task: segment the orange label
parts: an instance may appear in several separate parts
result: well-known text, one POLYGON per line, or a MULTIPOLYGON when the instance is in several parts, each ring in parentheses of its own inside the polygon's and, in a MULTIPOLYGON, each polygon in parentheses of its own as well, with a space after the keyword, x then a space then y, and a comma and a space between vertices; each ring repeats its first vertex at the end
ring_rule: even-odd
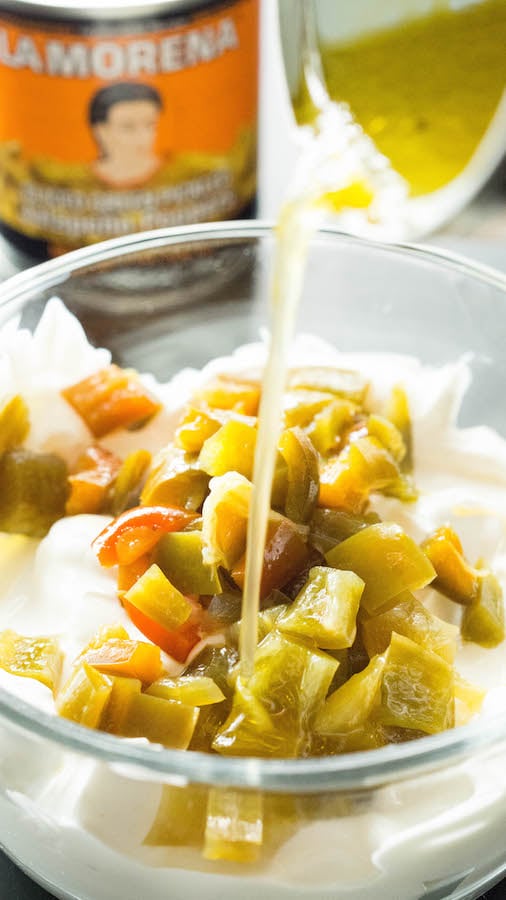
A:
POLYGON ((67 26, 0 17, 0 219, 20 232, 68 247, 142 229, 235 217, 251 200, 255 194, 258 26, 258 0, 228 0, 199 13, 133 24, 131 33, 115 34, 113 23, 91 34, 76 23, 67 26))

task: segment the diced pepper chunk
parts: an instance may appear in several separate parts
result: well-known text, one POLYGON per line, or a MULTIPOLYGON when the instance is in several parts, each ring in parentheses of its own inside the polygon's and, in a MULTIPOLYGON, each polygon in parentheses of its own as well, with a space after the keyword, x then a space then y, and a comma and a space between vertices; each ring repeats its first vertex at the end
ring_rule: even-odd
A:
POLYGON ((494 647, 501 643, 505 636, 505 619, 503 593, 500 583, 492 572, 480 572, 477 595, 471 604, 465 607, 461 627, 463 640, 471 641, 487 648, 494 647))
POLYGON ((197 401, 202 402, 213 408, 228 410, 234 410, 244 415, 257 416, 260 397, 260 385, 257 380, 251 381, 228 375, 219 375, 196 394, 197 401))
POLYGON ((395 425, 388 419, 376 414, 371 414, 368 418, 366 423, 368 432, 371 437, 375 437, 390 454, 397 463, 401 464, 406 454, 406 447, 401 433, 395 425))
POLYGON ((244 553, 246 546, 247 529, 252 485, 247 479, 237 473, 233 472, 213 479, 210 485, 210 492, 203 506, 203 518, 202 533, 204 545, 204 558, 209 564, 222 565, 227 569, 231 569, 244 553))
POLYGON ((185 662, 191 650, 200 641, 200 620, 198 616, 202 614, 201 606, 195 602, 190 603, 192 612, 187 621, 176 629, 167 629, 132 604, 123 596, 122 601, 125 611, 135 626, 150 640, 168 654, 180 662, 185 662), (199 607, 196 614, 195 607, 199 607))
POLYGON ((263 840, 263 805, 262 794, 258 792, 244 792, 228 789, 211 788, 209 792, 203 855, 208 860, 224 860, 238 862, 252 862, 257 859, 263 840))
POLYGON ((146 473, 151 462, 151 455, 147 450, 139 449, 129 453, 121 465, 114 483, 111 504, 111 511, 114 516, 118 516, 128 508, 139 505, 141 487, 146 473))
POLYGON ((344 400, 335 400, 316 415, 307 430, 308 435, 316 449, 324 456, 339 448, 344 431, 350 427, 357 409, 356 405, 344 400))
POLYGON ((131 563, 118 566, 117 585, 118 595, 122 598, 123 596, 149 568, 153 561, 153 554, 149 552, 140 556, 131 563))
POLYGON ((287 378, 287 388, 292 390, 296 389, 313 390, 331 393, 339 397, 343 397, 362 406, 369 385, 357 371, 338 369, 332 366, 306 366, 289 370, 287 378))
POLYGON ((470 566, 465 559, 460 541, 456 533, 449 526, 444 526, 438 529, 423 542, 422 547, 433 565, 437 576, 433 586, 451 600, 466 605, 472 603, 478 595, 480 574, 478 570, 470 566))
MULTIPOLYGON (((261 599, 265 598, 275 589, 280 589, 302 571, 308 559, 308 551, 307 546, 296 527, 289 519, 274 514, 268 525, 260 590, 261 599)), ((237 585, 242 589, 244 588, 246 559, 245 554, 232 569, 232 577, 237 585)))
POLYGON ((66 504, 66 514, 70 515, 99 513, 104 507, 110 490, 121 467, 121 461, 115 454, 103 448, 96 446, 90 446, 80 458, 76 472, 69 476, 70 495, 66 504))
POLYGON ((183 594, 210 595, 221 592, 222 587, 218 574, 217 566, 205 563, 203 559, 203 533, 196 531, 170 533, 163 536, 157 546, 155 554, 155 561, 172 584, 183 594))
POLYGON ((309 572, 308 581, 284 614, 277 620, 277 627, 281 630, 312 638, 318 646, 324 649, 344 649, 352 645, 356 635, 356 618, 364 585, 363 581, 353 572, 346 572, 321 566, 312 568, 309 572))
POLYGON ((362 728, 368 721, 378 705, 385 662, 383 657, 375 656, 369 663, 365 669, 354 675, 328 697, 316 716, 315 725, 315 731, 323 735, 337 735, 355 731, 362 728))
POLYGON ((64 460, 53 454, 45 454, 23 449, 16 449, 3 453, 0 457, 0 531, 21 534, 31 537, 44 537, 53 523, 65 515, 65 506, 68 495, 67 468, 64 460))
POLYGON ((113 623, 115 624, 102 626, 98 631, 83 649, 80 655, 80 659, 87 651, 94 651, 99 649, 110 640, 128 641, 130 637, 126 629, 119 623, 113 623))
POLYGON ((37 636, 24 636, 10 630, 0 632, 0 667, 13 675, 32 678, 39 681, 54 692, 58 684, 62 668, 63 656, 56 638, 37 636))
POLYGON ((328 392, 324 392, 313 390, 300 390, 288 390, 284 392, 283 401, 283 426, 288 429, 295 426, 304 427, 309 426, 315 416, 323 410, 334 401, 334 395, 328 392))
POLYGON ((124 370, 115 365, 110 365, 77 383, 62 390, 62 395, 81 417, 95 437, 101 437, 120 427, 126 428, 142 425, 160 410, 161 405, 142 384, 137 373, 132 370, 124 370))
POLYGON ((385 409, 385 416, 397 429, 402 437, 405 449, 405 453, 401 461, 401 468, 403 472, 411 472, 413 465, 413 448, 412 429, 408 398, 406 392, 400 385, 396 385, 392 390, 390 397, 385 409))
POLYGON ((197 707, 206 706, 223 701, 226 697, 213 679, 207 676, 199 675, 183 675, 177 678, 163 678, 152 684, 147 690, 147 694, 165 699, 177 700, 188 705, 197 707))
POLYGON ((295 427, 286 430, 282 433, 279 444, 279 448, 287 466, 287 489, 285 501, 285 512, 288 518, 297 523, 305 523, 310 519, 318 500, 319 486, 319 457, 310 440, 299 427, 295 427))
POLYGON ((152 468, 141 494, 141 504, 146 505, 174 506, 190 510, 199 510, 208 492, 209 475, 200 468, 196 457, 190 455, 171 444, 155 455, 152 468))
POLYGON ((109 567, 117 564, 128 565, 146 553, 153 549, 164 534, 182 529, 193 521, 195 515, 179 508, 155 507, 145 507, 130 508, 106 526, 93 542, 93 547, 102 566, 109 567))
POLYGON ((147 846, 196 846, 201 847, 204 835, 206 816, 208 787, 196 784, 192 784, 183 787, 164 784, 162 788, 161 800, 154 820, 143 842, 147 846))
POLYGON ((247 424, 243 422, 231 419, 203 443, 198 459, 199 468, 211 476, 217 476, 224 475, 230 471, 234 471, 251 480, 252 476, 257 432, 256 425, 247 424))
POLYGON ((308 749, 312 724, 317 709, 324 699, 338 665, 337 661, 328 655, 311 647, 303 641, 273 629, 256 648, 254 671, 247 684, 237 677, 232 709, 226 721, 219 729, 213 742, 213 750, 226 755, 292 757, 303 755, 308 749))
POLYGON ((125 600, 162 627, 169 630, 176 630, 189 619, 192 612, 192 603, 172 585, 157 565, 153 564, 136 582, 125 595, 125 600))
POLYGON ((87 650, 80 658, 104 674, 121 676, 140 680, 145 684, 150 684, 161 677, 163 670, 160 653, 160 648, 152 644, 140 641, 116 639, 106 640, 99 648, 87 650))
POLYGON ((28 409, 26 403, 20 395, 15 395, 8 401, 4 405, 0 410, 0 454, 13 449, 17 448, 23 444, 29 432, 30 426, 28 409))
POLYGON ((186 452, 192 454, 199 454, 204 442, 220 429, 225 422, 230 413, 201 406, 189 405, 186 410, 175 433, 175 443, 186 452))
POLYGON ((375 437, 363 436, 353 441, 336 459, 332 459, 325 463, 320 473, 320 486, 319 505, 343 509, 353 514, 360 514, 364 508, 370 493, 374 491, 380 491, 397 482, 400 474, 399 469, 393 458, 375 437))
POLYGON ((56 708, 59 715, 90 728, 99 728, 102 716, 112 691, 112 680, 84 662, 75 667, 69 679, 56 696, 56 708))
POLYGON ((112 675, 110 678, 112 684, 110 695, 101 717, 100 724, 100 729, 107 732, 118 735, 122 734, 125 728, 125 724, 130 714, 130 710, 133 697, 141 694, 142 682, 137 678, 112 675))
POLYGON ((321 508, 316 508, 309 524, 310 529, 309 536, 312 545, 323 554, 330 550, 340 542, 372 524, 377 524, 381 519, 374 513, 369 513, 364 516, 353 516, 345 511, 321 508))
POLYGON ((198 708, 184 704, 174 700, 164 699, 144 693, 134 693, 129 704, 128 713, 121 726, 121 736, 133 738, 144 737, 150 741, 174 749, 186 750, 191 740, 199 714, 198 708))
POLYGON ((394 632, 386 655, 381 690, 381 704, 378 717, 382 724, 418 730, 430 734, 437 733, 454 726, 455 716, 454 691, 454 668, 437 654, 423 648, 408 638, 398 635, 394 632))
POLYGON ((361 604, 368 613, 372 614, 391 599, 406 590, 411 591, 424 587, 434 579, 435 572, 427 556, 409 536, 396 523, 378 523, 361 530, 335 547, 326 554, 327 562, 330 566, 354 572, 362 578, 365 583, 361 604))
POLYGON ((458 627, 446 622, 434 615, 417 599, 408 591, 398 597, 396 603, 385 611, 361 622, 361 631, 363 642, 370 657, 384 652, 389 646, 393 632, 409 638, 425 648, 439 655, 449 663, 453 663, 456 653, 457 640, 459 633, 458 627))

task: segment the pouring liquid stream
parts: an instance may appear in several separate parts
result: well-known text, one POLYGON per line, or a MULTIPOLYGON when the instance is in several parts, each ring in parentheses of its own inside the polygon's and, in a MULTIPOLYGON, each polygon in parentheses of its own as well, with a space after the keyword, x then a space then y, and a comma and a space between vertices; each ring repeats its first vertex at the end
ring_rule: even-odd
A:
POLYGON ((253 485, 248 525, 245 578, 240 636, 240 679, 246 684, 253 673, 257 638, 257 622, 266 537, 271 504, 270 500, 282 415, 282 406, 289 351, 302 289, 310 239, 328 211, 339 212, 347 208, 352 212, 354 229, 367 234, 381 225, 383 234, 400 220, 407 191, 405 183, 376 148, 373 142, 353 121, 348 109, 331 101, 325 94, 317 72, 309 68, 307 80, 311 84, 316 106, 319 111, 314 130, 303 154, 292 186, 291 197, 284 205, 278 221, 270 296, 270 341, 263 379, 253 476, 253 485))

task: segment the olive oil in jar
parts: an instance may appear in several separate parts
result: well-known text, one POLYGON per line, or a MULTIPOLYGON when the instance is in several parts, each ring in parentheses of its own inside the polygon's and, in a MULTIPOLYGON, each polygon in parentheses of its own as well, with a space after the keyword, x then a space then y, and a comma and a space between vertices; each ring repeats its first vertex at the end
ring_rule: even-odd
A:
MULTIPOLYGON (((429 194, 448 184, 465 169, 492 121, 506 87, 506 0, 478 0, 478 2, 442 3, 428 16, 405 21, 395 26, 362 35, 350 42, 322 43, 320 47, 321 61, 327 90, 331 99, 348 105, 354 118, 407 183, 412 197, 429 194)), ((315 110, 306 88, 302 87, 295 101, 296 116, 300 124, 314 120, 315 110)))

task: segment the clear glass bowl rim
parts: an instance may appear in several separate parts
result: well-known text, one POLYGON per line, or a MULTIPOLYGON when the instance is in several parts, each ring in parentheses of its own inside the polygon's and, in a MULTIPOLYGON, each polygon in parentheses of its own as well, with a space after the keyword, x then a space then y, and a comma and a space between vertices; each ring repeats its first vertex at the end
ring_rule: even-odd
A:
MULTIPOLYGON (((233 758, 210 754, 167 749, 130 741, 80 726, 38 710, 0 688, 0 715, 18 728, 71 750, 136 773, 138 777, 160 778, 182 784, 196 782, 232 787, 255 788, 284 792, 314 792, 369 788, 402 778, 419 775, 461 760, 467 756, 487 750, 506 741, 506 720, 499 717, 480 721, 416 741, 350 754, 302 759, 233 758)), ((86 266, 125 255, 194 240, 260 239, 272 236, 275 226, 268 222, 250 220, 162 229, 125 236, 80 249, 26 270, 9 278, 0 287, 0 313, 15 315, 29 298, 39 291, 56 287, 73 272, 86 266)), ((331 226, 324 226, 315 235, 397 257, 409 258, 464 275, 501 291, 506 303, 506 276, 490 267, 469 261, 463 257, 428 245, 381 243, 351 236, 331 226)))

